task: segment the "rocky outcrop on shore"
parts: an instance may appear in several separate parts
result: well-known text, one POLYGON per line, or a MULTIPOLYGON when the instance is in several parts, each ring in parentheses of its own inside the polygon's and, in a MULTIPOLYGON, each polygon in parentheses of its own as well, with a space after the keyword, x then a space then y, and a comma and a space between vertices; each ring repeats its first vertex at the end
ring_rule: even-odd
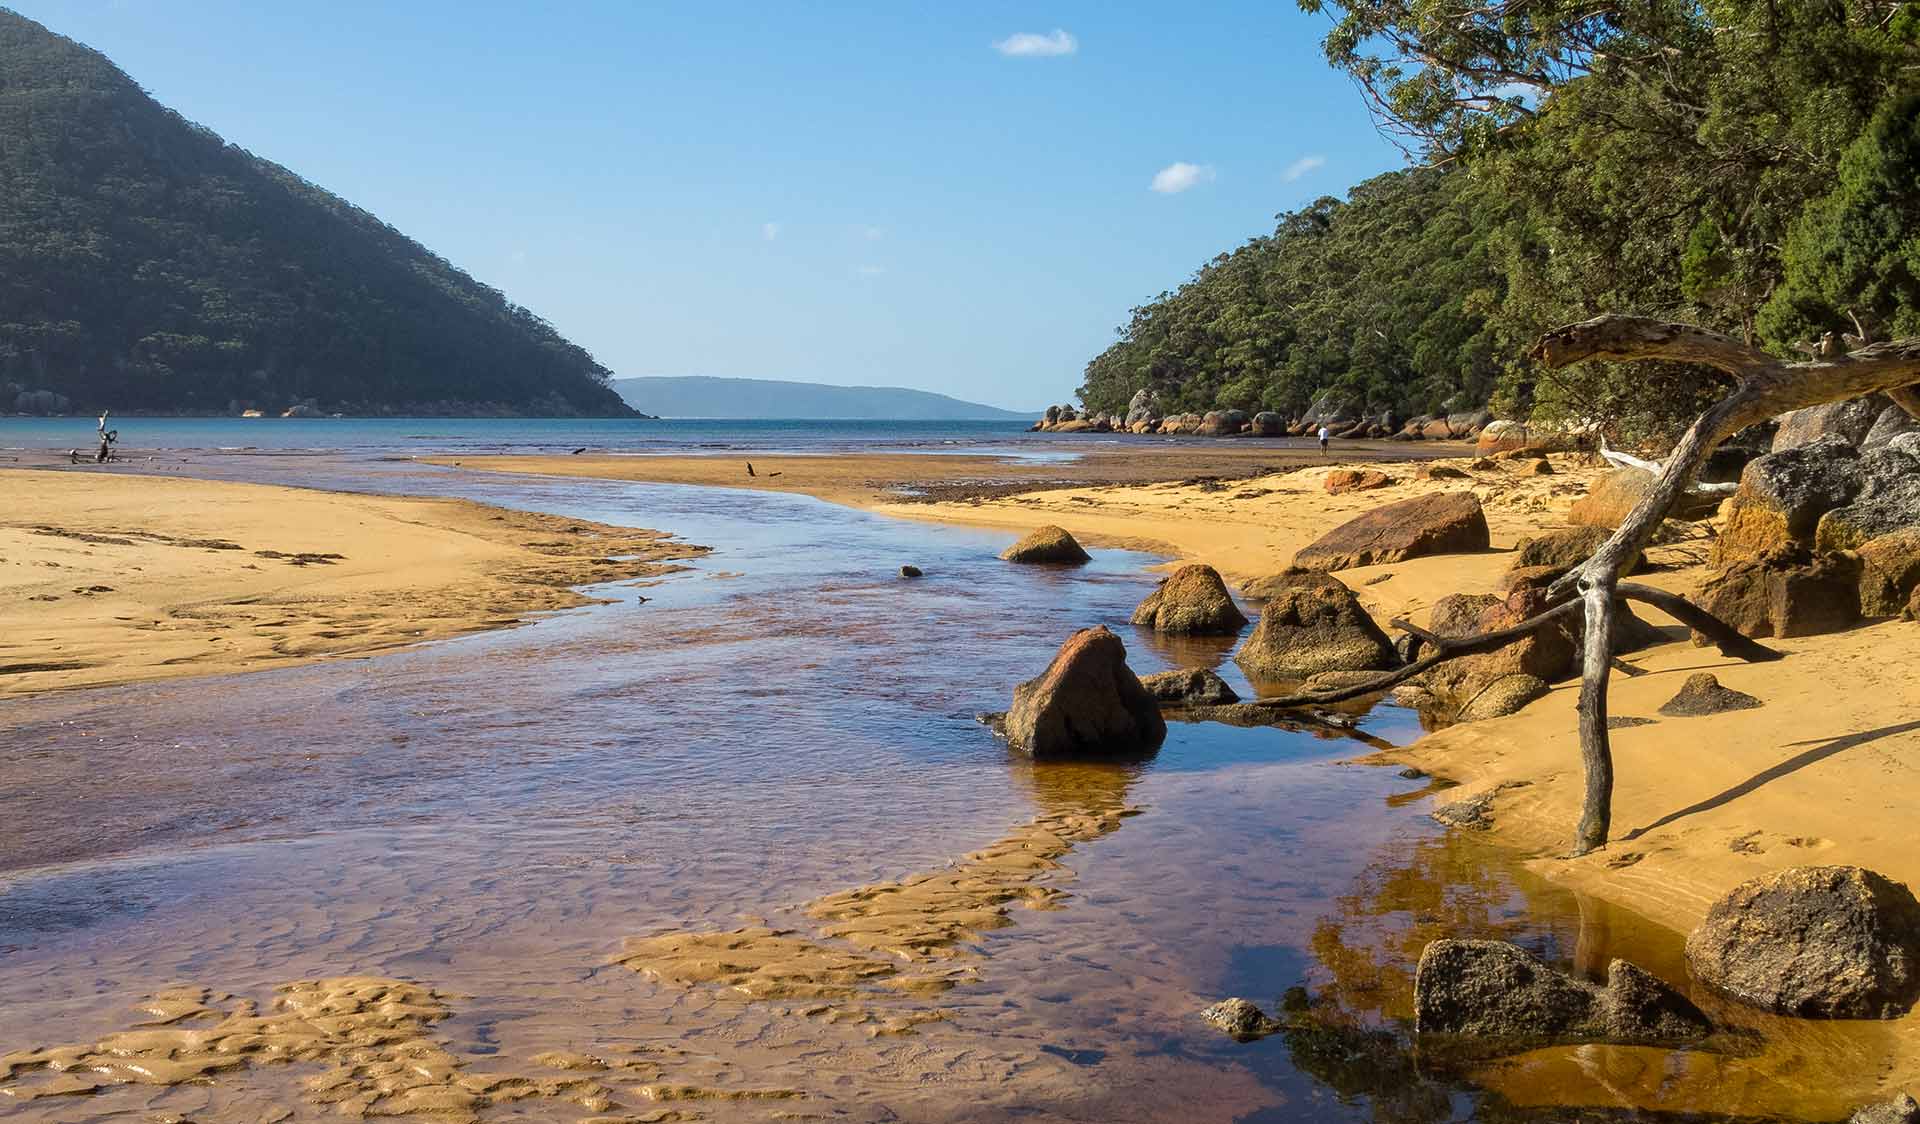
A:
POLYGON ((1004 715, 1004 731, 1011 746, 1038 759, 1128 757, 1154 752, 1165 738, 1166 728, 1158 703, 1128 666, 1121 639, 1103 626, 1077 631, 1063 644, 1043 674, 1015 687, 1011 709, 1004 715))
POLYGON ((1425 495, 1379 507, 1345 523, 1296 553, 1294 566, 1323 572, 1394 562, 1436 554, 1488 550, 1491 535, 1479 499, 1471 492, 1463 491, 1425 495))
POLYGON ((1244 627, 1248 620, 1234 602, 1223 580, 1213 567, 1203 564, 1189 564, 1180 567, 1143 600, 1132 615, 1132 623, 1168 633, 1204 634, 1232 634, 1244 627))
POLYGON ((1490 410, 1480 410, 1405 419, 1391 409, 1366 409, 1331 394, 1324 395, 1298 414, 1267 410, 1250 413, 1241 409, 1224 408, 1201 412, 1167 412, 1157 391, 1145 387, 1133 394, 1124 413, 1079 409, 1069 404, 1049 406, 1029 431, 1067 433, 1084 432, 1269 438, 1314 436, 1323 425, 1337 439, 1449 440, 1474 441, 1496 426, 1508 426, 1489 448, 1498 449, 1514 447, 1512 433, 1519 433, 1523 441, 1539 445, 1543 439, 1529 435, 1526 427, 1513 422, 1496 422, 1490 410))
POLYGON ((1326 671, 1353 671, 1387 669, 1397 662, 1391 641, 1366 612, 1352 591, 1336 579, 1318 572, 1295 569, 1266 580, 1262 589, 1268 598, 1255 629, 1233 658, 1251 678, 1270 680, 1301 680, 1326 671))
POLYGON ((1713 988, 1751 1006, 1802 1018, 1901 1018, 1920 996, 1920 904, 1908 888, 1864 868, 1849 866, 1794 867, 1744 882, 1716 902, 1685 944, 1691 974, 1713 988))

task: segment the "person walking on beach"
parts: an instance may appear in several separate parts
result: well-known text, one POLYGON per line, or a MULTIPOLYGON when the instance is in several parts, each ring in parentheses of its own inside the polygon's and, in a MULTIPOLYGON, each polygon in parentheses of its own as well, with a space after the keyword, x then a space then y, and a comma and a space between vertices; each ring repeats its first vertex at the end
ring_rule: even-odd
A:
POLYGON ((1323 455, 1329 453, 1330 431, 1327 425, 1323 424, 1319 428, 1317 433, 1319 444, 1323 455))

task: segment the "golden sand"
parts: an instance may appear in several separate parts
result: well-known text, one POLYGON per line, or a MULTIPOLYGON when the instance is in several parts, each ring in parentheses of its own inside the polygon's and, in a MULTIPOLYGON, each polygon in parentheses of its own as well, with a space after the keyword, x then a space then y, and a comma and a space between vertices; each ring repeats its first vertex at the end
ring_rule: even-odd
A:
POLYGON ((356 655, 517 623, 531 615, 586 603, 574 585, 655 576, 698 549, 658 533, 496 508, 466 501, 392 498, 181 479, 19 470, 2 478, 10 493, 0 521, 0 695, 259 669, 335 656, 356 655))

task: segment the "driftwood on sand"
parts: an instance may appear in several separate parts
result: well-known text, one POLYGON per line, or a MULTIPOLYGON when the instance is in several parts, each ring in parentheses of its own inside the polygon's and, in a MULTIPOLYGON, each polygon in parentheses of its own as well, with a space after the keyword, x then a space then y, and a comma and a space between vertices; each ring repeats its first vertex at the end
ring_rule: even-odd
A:
POLYGON ((1642 552, 1716 447, 1736 431, 1793 410, 1882 391, 1917 418, 1920 408, 1920 339, 1890 341, 1790 364, 1726 335, 1692 326, 1633 316, 1605 315, 1546 333, 1528 353, 1533 360, 1552 370, 1585 361, 1661 360, 1706 365, 1733 377, 1733 390, 1697 418, 1663 463, 1638 463, 1656 474, 1653 485, 1612 535, 1583 562, 1548 588, 1551 608, 1511 628, 1471 638, 1443 638, 1393 622, 1434 650, 1375 680, 1331 691, 1254 701, 1257 705, 1277 707, 1319 705, 1382 690, 1453 658, 1495 649, 1571 615, 1578 606, 1584 613, 1584 641, 1578 719, 1585 779, 1583 812, 1574 837, 1573 854, 1585 854, 1606 844, 1610 826, 1613 767, 1607 724, 1607 686, 1612 666, 1615 607, 1624 599, 1651 603, 1716 642, 1725 654, 1750 661, 1780 658, 1780 653, 1751 641, 1681 596, 1619 581, 1626 562, 1642 552))

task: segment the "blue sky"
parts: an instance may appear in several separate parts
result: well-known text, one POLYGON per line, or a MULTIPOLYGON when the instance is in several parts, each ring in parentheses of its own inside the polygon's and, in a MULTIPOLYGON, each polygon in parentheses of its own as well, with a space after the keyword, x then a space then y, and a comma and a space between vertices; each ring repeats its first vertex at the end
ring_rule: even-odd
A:
POLYGON ((1127 4, 571 4, 150 2, 140 0, 2 0, 52 29, 103 51, 165 104, 362 206, 552 322, 622 376, 702 374, 911 386, 1021 409, 1069 399, 1087 359, 1107 345, 1130 307, 1176 285, 1208 258, 1272 227, 1272 217, 1402 162, 1375 130, 1349 81, 1327 69, 1317 47, 1326 17, 1301 15, 1288 0, 1152 7, 1127 4))

